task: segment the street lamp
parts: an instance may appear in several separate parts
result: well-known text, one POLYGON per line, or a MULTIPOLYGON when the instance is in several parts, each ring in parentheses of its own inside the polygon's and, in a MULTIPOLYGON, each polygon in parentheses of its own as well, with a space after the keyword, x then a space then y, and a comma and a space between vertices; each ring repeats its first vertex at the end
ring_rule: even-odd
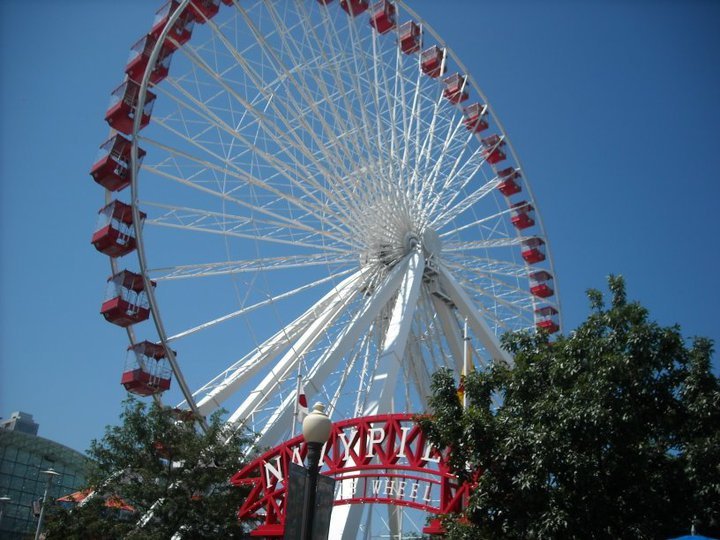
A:
POLYGON ((325 408, 321 403, 316 403, 310 413, 303 421, 302 430, 307 446, 307 461, 308 479, 306 483, 304 502, 301 539, 306 540, 311 540, 315 513, 315 502, 320 458, 323 445, 327 442, 331 432, 332 422, 324 412, 325 408))
POLYGON ((55 469, 49 468, 48 470, 40 471, 40 473, 47 476, 47 480, 44 493, 39 517, 35 536, 35 540, 38 540, 40 535, 44 514, 48 493, 53 480, 56 477, 61 475, 54 470, 55 469))

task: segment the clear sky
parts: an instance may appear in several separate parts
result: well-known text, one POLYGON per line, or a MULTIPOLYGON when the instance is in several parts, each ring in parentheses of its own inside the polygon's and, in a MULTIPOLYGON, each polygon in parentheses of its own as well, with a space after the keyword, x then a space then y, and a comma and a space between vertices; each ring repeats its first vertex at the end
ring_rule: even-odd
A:
MULTIPOLYGON (((718 136, 720 114, 720 4, 712 1, 504 2, 413 0, 408 3, 444 38, 480 84, 510 136, 532 185, 552 247, 566 330, 574 328, 588 314, 584 291, 590 287, 603 288, 609 272, 625 275, 630 297, 642 301, 661 324, 680 324, 685 336, 704 335, 720 341, 720 293, 717 285, 720 187, 718 136)), ((108 130, 103 119, 110 91, 120 82, 130 45, 151 26, 155 5, 152 1, 6 0, 0 3, 0 347, 0 416, 19 410, 33 414, 42 435, 83 451, 107 424, 115 423, 124 394, 119 382, 127 341, 124 331, 105 323, 98 313, 110 265, 88 244, 103 195, 87 173, 108 130)))

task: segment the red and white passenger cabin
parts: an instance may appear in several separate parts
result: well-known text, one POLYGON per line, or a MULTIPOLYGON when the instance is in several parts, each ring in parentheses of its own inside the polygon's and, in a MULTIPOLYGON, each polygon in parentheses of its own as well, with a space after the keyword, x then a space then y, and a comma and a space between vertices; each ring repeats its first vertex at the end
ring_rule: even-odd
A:
POLYGON ((128 392, 138 395, 147 396, 162 393, 170 388, 172 371, 167 358, 167 352, 164 346, 144 341, 128 347, 125 367, 121 379, 121 383, 128 392))
MULTIPOLYGON (((133 130, 133 124, 136 116, 140 90, 140 84, 132 80, 126 80, 112 92, 110 105, 106 113, 105 119, 112 128, 127 135, 131 134, 133 130)), ((152 92, 147 91, 145 97, 139 128, 144 128, 150 121, 152 110, 156 96, 152 92)))
MULTIPOLYGON (((132 207, 118 200, 114 200, 99 210, 98 224, 92 236, 91 242, 98 251, 112 258, 122 257, 136 249, 136 240, 133 222, 132 207)), ((141 221, 147 214, 140 212, 141 221)))
MULTIPOLYGON (((131 142, 119 134, 115 134, 102 144, 96 161, 90 170, 90 174, 97 183, 109 191, 119 191, 130 185, 130 180, 131 142)), ((140 165, 146 153, 144 150, 138 147, 138 160, 140 165)))
MULTIPOLYGON (((101 307, 101 313, 107 321, 122 327, 126 327, 149 319, 149 303, 143 277, 139 274, 126 270, 124 270, 108 278, 108 284, 106 298, 101 307)), ((156 286, 155 282, 150 282, 152 287, 156 286)))
MULTIPOLYGON (((127 64, 125 70, 127 77, 135 82, 140 83, 147 67, 151 55, 154 48, 157 43, 157 38, 151 34, 146 34, 131 47, 131 53, 127 64)), ((155 85, 167 77, 174 49, 164 45, 160 50, 154 66, 149 77, 149 82, 155 85)))
POLYGON ((551 306, 544 306, 535 310, 536 318, 536 327, 541 330, 543 330, 550 334, 558 332, 560 327, 559 326, 558 310, 551 306))
POLYGON ((375 2, 370 9, 370 19, 369 23, 378 33, 383 34, 387 33, 396 26, 395 14, 396 14, 395 6, 392 2, 385 0, 380 0, 382 1, 375 2))

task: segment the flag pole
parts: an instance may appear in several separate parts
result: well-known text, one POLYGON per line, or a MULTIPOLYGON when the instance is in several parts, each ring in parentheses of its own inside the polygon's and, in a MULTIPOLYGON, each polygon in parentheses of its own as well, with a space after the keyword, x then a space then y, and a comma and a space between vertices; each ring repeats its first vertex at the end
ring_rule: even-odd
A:
MULTIPOLYGON (((469 361, 469 347, 468 326, 468 322, 466 317, 464 321, 463 354, 463 378, 466 379, 469 372, 468 359, 469 361)), ((463 404, 462 402, 463 409, 467 409, 467 392, 466 389, 463 393, 463 404)))
POLYGON ((298 371, 296 385, 296 391, 294 403, 293 419, 292 424, 291 438, 295 437, 296 433, 297 425, 297 421, 299 410, 299 403, 301 382, 300 367, 300 362, 298 362, 298 371))

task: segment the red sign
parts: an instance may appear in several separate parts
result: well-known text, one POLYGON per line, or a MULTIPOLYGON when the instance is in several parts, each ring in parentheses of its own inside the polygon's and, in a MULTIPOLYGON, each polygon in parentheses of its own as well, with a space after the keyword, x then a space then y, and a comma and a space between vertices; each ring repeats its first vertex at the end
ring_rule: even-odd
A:
MULTIPOLYGON (((323 448, 320 473, 336 478, 334 505, 366 503, 378 503, 396 505, 419 509, 435 515, 459 512, 467 501, 470 487, 468 483, 463 484, 451 473, 447 464, 449 449, 436 449, 428 442, 411 414, 390 414, 346 420, 333 424, 330 438, 323 448)), ((233 476, 231 482, 236 486, 247 485, 252 489, 239 511, 239 519, 260 521, 261 525, 252 532, 252 536, 283 537, 285 521, 285 498, 287 491, 290 463, 303 464, 307 451, 304 438, 300 435, 266 452, 233 476)), ((437 518, 422 530, 427 534, 439 534, 443 531, 437 518)))

